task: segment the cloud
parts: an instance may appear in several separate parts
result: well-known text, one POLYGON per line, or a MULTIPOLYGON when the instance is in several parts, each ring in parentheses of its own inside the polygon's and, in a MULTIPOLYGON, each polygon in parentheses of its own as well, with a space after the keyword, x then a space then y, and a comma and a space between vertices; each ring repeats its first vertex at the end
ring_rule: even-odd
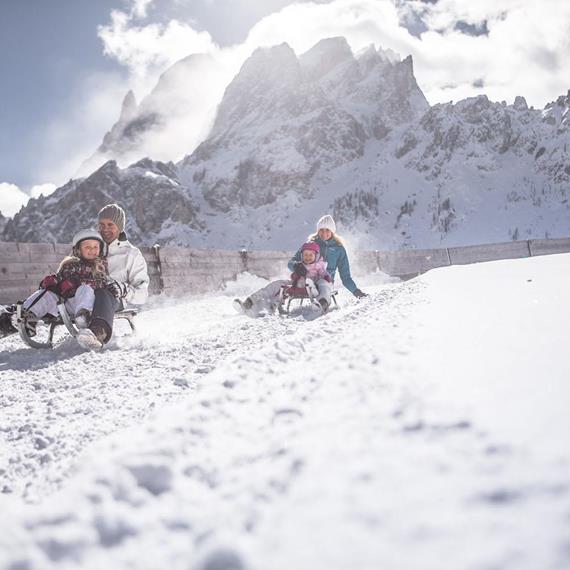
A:
POLYGON ((31 198, 37 198, 43 195, 45 197, 51 195, 57 188, 56 184, 50 183, 46 183, 44 184, 36 185, 31 188, 30 193, 31 198))
POLYGON ((75 104, 70 106, 65 115, 55 117, 44 129, 42 145, 38 152, 37 165, 34 178, 44 185, 46 180, 61 185, 76 175, 80 166, 94 151, 101 143, 104 133, 119 117, 122 101, 128 88, 128 81, 118 73, 95 73, 84 77, 73 89, 71 99, 75 104))
POLYGON ((154 0, 133 0, 131 10, 131 17, 146 18, 148 9, 152 4, 154 0))
POLYGON ((26 205, 30 197, 29 195, 24 192, 16 185, 4 182, 0 184, 0 212, 5 216, 12 217, 19 211, 22 206, 26 205))
POLYGON ((334 0, 326 4, 294 4, 260 21, 250 32, 246 44, 251 50, 256 44, 268 45, 286 41, 297 51, 304 51, 321 38, 337 35, 345 36, 355 51, 371 43, 397 51, 403 57, 413 55, 416 78, 431 104, 473 96, 481 92, 473 84, 485 84, 485 93, 492 99, 513 101, 516 95, 524 95, 531 104, 541 107, 567 90, 567 78, 570 72, 570 60, 565 56, 570 46, 567 23, 570 19, 570 5, 564 0, 552 0, 547 11, 543 3, 536 0, 505 0, 499 3, 494 0, 440 0, 436 4, 416 0, 334 0), (485 31, 481 34, 473 34, 470 30, 485 31))
POLYGON ((38 185, 32 187, 29 194, 25 192, 15 184, 5 182, 0 184, 0 212, 7 217, 12 217, 19 211, 21 207, 26 205, 30 198, 37 198, 41 195, 48 196, 55 191, 57 187, 55 184, 49 183, 38 185))
POLYGON ((505 100, 512 102, 516 95, 524 95, 530 104, 541 107, 566 91, 570 63, 564 55, 570 47, 567 22, 570 18, 570 5, 564 0, 551 0, 546 11, 544 3, 536 0, 505 0, 499 3, 494 0, 482 0, 475 2, 464 0, 440 0, 437 4, 428 5, 411 2, 409 8, 416 10, 426 28, 411 52, 414 56, 418 81, 431 103, 474 96, 473 86, 484 83, 484 92, 493 100, 505 100), (486 32, 482 35, 475 36, 469 32, 470 26, 486 32), (455 83, 457 88, 449 90, 443 86, 455 83))
POLYGON ((196 67, 196 71, 174 82, 172 92, 166 89, 146 103, 151 107, 180 111, 166 127, 149 135, 143 150, 153 159, 176 160, 189 153, 206 135, 224 88, 245 60, 258 47, 288 42, 299 55, 323 38, 344 35, 355 52, 371 44, 396 51, 403 57, 412 54, 417 81, 431 104, 460 99, 485 93, 493 100, 513 102, 515 95, 524 95, 530 104, 540 108, 567 90, 570 70, 568 22, 570 18, 570 4, 563 0, 550 0, 548 11, 539 0, 477 0, 440 0, 436 3, 419 0, 338 0, 293 3, 257 22, 241 44, 221 49, 207 31, 198 31, 192 19, 166 19, 164 11, 150 10, 153 0, 131 0, 128 10, 111 12, 111 23, 98 29, 105 53, 124 67, 125 73, 100 74, 85 78, 74 94, 75 105, 66 117, 60 117, 49 127, 37 179, 62 183, 75 174, 80 163, 90 156, 119 116, 121 102, 128 89, 134 89, 138 100, 144 99, 155 85, 160 75, 173 64, 191 54, 206 53, 213 59, 208 69, 196 67))
POLYGON ((113 58, 128 69, 131 79, 132 86, 137 90, 147 89, 152 86, 158 75, 168 67, 177 61, 193 53, 209 53, 216 52, 217 48, 208 32, 198 32, 189 24, 176 20, 172 20, 166 24, 154 23, 141 26, 134 23, 133 16, 116 10, 111 13, 111 24, 98 27, 98 34, 104 45, 104 53, 113 58))

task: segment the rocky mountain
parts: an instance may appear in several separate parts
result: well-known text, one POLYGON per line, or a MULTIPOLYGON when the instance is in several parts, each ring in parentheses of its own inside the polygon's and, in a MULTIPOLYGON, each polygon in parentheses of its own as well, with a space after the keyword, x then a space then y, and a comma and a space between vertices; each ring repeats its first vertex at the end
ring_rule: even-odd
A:
POLYGON ((1 211, 0 212, 0 236, 1 236, 5 226, 8 221, 8 219, 3 215, 1 211))
MULTIPOLYGON (((569 96, 561 97, 541 111, 528 108, 524 98, 517 97, 513 105, 492 102, 484 95, 458 102, 436 105, 429 109, 419 121, 405 127, 392 139, 381 160, 372 165, 369 178, 358 186, 366 200, 376 199, 383 209, 368 224, 371 230, 384 233, 384 240, 393 244, 419 247, 423 244, 464 244, 479 241, 495 241, 562 236, 570 233, 568 196, 570 177, 570 131, 565 123, 570 105, 569 96), (387 185, 385 178, 389 172, 392 178, 387 185)), ((344 207, 341 199, 336 209, 346 226, 355 229, 360 225, 357 213, 344 207)))
POLYGON ((288 44, 256 50, 227 88, 210 135, 180 166, 183 178, 190 185, 194 185, 213 208, 226 212, 247 206, 255 208, 281 199, 288 194, 293 194, 293 199, 307 199, 315 194, 314 180, 318 174, 325 175, 331 169, 363 157, 367 141, 383 139, 394 127, 420 118, 429 106, 414 78, 411 59, 393 62, 382 52, 372 46, 361 54, 354 55, 344 38, 332 38, 320 42, 308 52, 298 58, 288 44))
MULTIPOLYGON (((329 38, 298 57, 287 44, 255 50, 226 88, 208 134, 195 150, 177 162, 142 159, 123 169, 111 160, 87 177, 71 181, 47 198, 34 199, 4 227, 3 240, 40 241, 68 241, 76 230, 92 225, 99 207, 117 200, 129 212, 128 231, 135 242, 143 244, 163 243, 219 248, 295 248, 314 228, 314 221, 324 213, 333 213, 351 246, 382 249, 434 247, 521 239, 566 236, 570 234, 568 184, 570 177, 570 92, 540 110, 529 108, 522 96, 511 104, 492 102, 485 95, 430 107, 414 77, 412 60, 373 46, 354 55, 344 38, 329 38)), ((119 121, 108 134, 100 150, 101 157, 141 153, 156 124, 175 123, 187 110, 186 78, 198 68, 196 58, 188 58, 162 77, 154 91, 138 106, 132 95, 127 95, 119 121)))
POLYGON ((124 205, 128 212, 126 229, 130 239, 137 243, 153 244, 158 241, 167 242, 172 238, 170 231, 175 228, 176 237, 191 241, 194 233, 201 232, 205 229, 199 215, 199 209, 177 179, 177 167, 171 163, 163 163, 144 159, 125 169, 120 169, 114 161, 109 161, 88 177, 71 181, 47 197, 32 198, 26 207, 8 221, 3 233, 3 241, 46 242, 69 242, 74 234, 81 229, 96 227, 97 214, 102 205, 114 202, 124 205))
POLYGON ((179 160, 205 138, 214 119, 216 106, 222 95, 226 80, 223 66, 209 55, 193 54, 179 61, 162 74, 153 90, 138 105, 132 90, 127 94, 123 101, 119 119, 104 137, 102 143, 93 155, 87 159, 81 167, 78 174, 82 176, 89 174, 109 160, 114 160, 125 166, 147 157, 162 161, 179 160), (197 133, 194 127, 196 123, 203 124, 206 130, 197 133))

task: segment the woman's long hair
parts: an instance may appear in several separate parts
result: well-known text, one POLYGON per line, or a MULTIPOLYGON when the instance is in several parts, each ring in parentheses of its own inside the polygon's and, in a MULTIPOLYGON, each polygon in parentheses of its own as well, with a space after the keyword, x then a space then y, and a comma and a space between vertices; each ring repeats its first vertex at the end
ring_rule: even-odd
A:
MULTIPOLYGON (((330 233, 332 234, 331 239, 335 239, 337 243, 345 248, 345 244, 343 239, 337 234, 333 232, 330 233)), ((315 241, 315 240, 318 236, 318 231, 308 236, 307 241, 315 241)))

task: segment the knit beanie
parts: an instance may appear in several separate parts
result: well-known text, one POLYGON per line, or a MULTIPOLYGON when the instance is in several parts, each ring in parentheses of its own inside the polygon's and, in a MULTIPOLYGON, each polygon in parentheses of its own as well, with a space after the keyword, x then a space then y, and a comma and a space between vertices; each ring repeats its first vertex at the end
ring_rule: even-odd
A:
POLYGON ((336 232, 336 225, 334 220, 331 215, 325 215, 319 219, 317 223, 317 233, 321 229, 327 229, 334 233, 336 232))
POLYGON ((126 218, 124 210, 117 204, 110 204, 103 207, 100 211, 98 215, 98 220, 106 219, 111 221, 116 224, 120 232, 124 232, 126 218))

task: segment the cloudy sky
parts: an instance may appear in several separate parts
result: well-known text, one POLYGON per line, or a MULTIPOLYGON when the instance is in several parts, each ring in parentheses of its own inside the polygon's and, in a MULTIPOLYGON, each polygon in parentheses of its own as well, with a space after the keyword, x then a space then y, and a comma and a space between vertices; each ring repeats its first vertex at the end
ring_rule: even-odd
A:
POLYGON ((0 0, 0 212, 12 216, 29 197, 48 192, 75 175, 81 163, 91 155, 118 117, 123 97, 132 88, 139 100, 151 90, 161 72, 190 53, 209 53, 238 65, 258 46, 287 42, 300 54, 324 37, 344 35, 355 51, 372 43, 398 52, 402 56, 413 55, 417 81, 431 104, 486 93, 492 100, 512 102, 516 95, 524 95, 530 105, 540 108, 570 89, 570 2, 563 0, 365 0, 88 0, 0 0))

